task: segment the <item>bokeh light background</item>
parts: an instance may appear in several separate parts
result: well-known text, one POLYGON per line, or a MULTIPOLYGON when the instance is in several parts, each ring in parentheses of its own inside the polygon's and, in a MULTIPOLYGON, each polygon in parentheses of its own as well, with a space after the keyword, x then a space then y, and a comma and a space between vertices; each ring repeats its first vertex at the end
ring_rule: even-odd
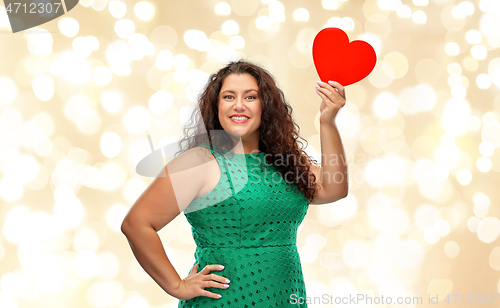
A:
MULTIPOLYGON (((348 102, 336 118, 349 161, 350 193, 346 198, 332 204, 311 207, 299 230, 298 241, 308 296, 363 294, 374 296, 423 296, 423 305, 402 305, 398 307, 434 307, 449 304, 428 305, 428 295, 464 294, 492 294, 500 292, 499 192, 500 152, 500 1, 411 0, 311 0, 227 0, 179 1, 81 0, 77 7, 59 19, 12 35, 4 7, 0 7, 0 308, 78 308, 82 307, 161 308, 176 307, 178 300, 163 292, 139 265, 119 227, 124 216, 152 179, 138 175, 134 167, 150 151, 149 134, 156 148, 177 141, 207 77, 231 59, 247 58, 271 70, 292 106, 302 136, 310 142, 306 152, 319 160, 319 99, 314 86, 318 79, 311 56, 313 37, 325 26, 341 27, 351 38, 368 41, 375 49, 379 60, 370 76, 346 89, 348 102)), ((182 214, 159 232, 169 258, 183 279, 194 261, 194 245, 189 224, 182 214)), ((459 302, 452 307, 466 307, 459 302)))

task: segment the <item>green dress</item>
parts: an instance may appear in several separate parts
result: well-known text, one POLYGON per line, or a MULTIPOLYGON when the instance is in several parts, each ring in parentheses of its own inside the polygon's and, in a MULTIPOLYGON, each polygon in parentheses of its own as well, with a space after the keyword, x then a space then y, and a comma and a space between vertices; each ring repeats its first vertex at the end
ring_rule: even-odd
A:
POLYGON ((231 279, 227 289, 210 287, 204 289, 223 296, 218 299, 204 296, 200 296, 187 300, 180 300, 178 307, 216 308, 277 307, 306 307, 306 292, 300 260, 296 244, 297 229, 306 214, 309 204, 307 198, 296 188, 296 184, 288 184, 276 170, 276 166, 267 164, 263 152, 248 154, 234 154, 220 148, 225 154, 221 155, 213 150, 212 145, 204 144, 200 145, 209 148, 221 168, 221 176, 216 186, 209 192, 200 198, 193 200, 183 213, 192 227, 192 232, 196 247, 194 265, 199 262, 198 273, 208 264, 220 264, 226 266, 223 270, 210 272, 231 279))

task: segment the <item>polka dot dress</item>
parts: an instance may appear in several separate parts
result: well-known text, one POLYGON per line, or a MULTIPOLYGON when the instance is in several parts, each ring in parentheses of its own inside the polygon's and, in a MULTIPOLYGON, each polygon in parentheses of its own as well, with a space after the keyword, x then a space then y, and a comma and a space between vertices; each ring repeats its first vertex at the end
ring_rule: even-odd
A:
MULTIPOLYGON (((281 307, 307 307, 307 303, 299 304, 297 298, 307 299, 301 264, 296 244, 297 229, 306 214, 309 203, 306 197, 297 189, 295 184, 287 184, 278 172, 275 166, 266 164, 265 153, 233 154, 219 148, 224 154, 218 154, 208 142, 201 146, 209 148, 221 168, 221 177, 214 189, 198 199, 194 199, 184 212, 186 217, 192 228, 193 237, 197 247, 195 253, 195 264, 199 263, 198 272, 210 264, 220 264, 226 266, 223 270, 210 272, 230 279, 229 288, 223 289, 210 287, 204 289, 223 296, 219 299, 201 296, 186 300, 180 300, 178 307, 220 308, 281 307)), ((189 275, 190 269, 183 277, 189 275)))

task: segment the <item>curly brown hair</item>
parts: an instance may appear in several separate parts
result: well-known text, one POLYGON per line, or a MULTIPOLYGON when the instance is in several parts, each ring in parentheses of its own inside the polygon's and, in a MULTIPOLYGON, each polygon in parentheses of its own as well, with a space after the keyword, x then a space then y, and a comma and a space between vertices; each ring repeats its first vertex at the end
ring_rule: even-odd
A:
POLYGON ((249 74, 257 80, 259 97, 262 105, 261 124, 259 128, 259 150, 265 154, 267 164, 273 164, 278 172, 288 184, 296 183, 295 191, 297 187, 311 203, 314 199, 320 186, 316 183, 316 175, 310 171, 310 163, 315 162, 303 149, 303 144, 299 139, 307 141, 299 135, 300 127, 293 121, 292 114, 293 109, 287 102, 283 92, 278 88, 275 80, 267 70, 246 60, 237 60, 229 63, 216 73, 211 75, 204 90, 198 98, 199 106, 191 116, 191 126, 187 125, 184 129, 184 137, 179 141, 180 153, 208 142, 230 149, 234 147, 232 138, 225 133, 218 119, 218 101, 221 88, 226 77, 231 74, 249 74), (207 134, 208 131, 223 131, 223 133, 207 134), (182 143, 187 143, 184 151, 182 143), (200 124, 204 122, 204 127, 200 124))

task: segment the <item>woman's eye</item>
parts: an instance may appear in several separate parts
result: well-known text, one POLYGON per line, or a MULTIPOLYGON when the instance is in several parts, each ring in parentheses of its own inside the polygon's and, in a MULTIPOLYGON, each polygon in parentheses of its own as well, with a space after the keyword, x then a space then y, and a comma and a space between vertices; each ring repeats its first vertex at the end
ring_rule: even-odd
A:
MULTIPOLYGON (((231 95, 227 95, 222 97, 224 98, 222 99, 233 99, 235 98, 231 95)), ((256 96, 249 96, 245 98, 248 99, 255 100, 256 98, 256 96)))

